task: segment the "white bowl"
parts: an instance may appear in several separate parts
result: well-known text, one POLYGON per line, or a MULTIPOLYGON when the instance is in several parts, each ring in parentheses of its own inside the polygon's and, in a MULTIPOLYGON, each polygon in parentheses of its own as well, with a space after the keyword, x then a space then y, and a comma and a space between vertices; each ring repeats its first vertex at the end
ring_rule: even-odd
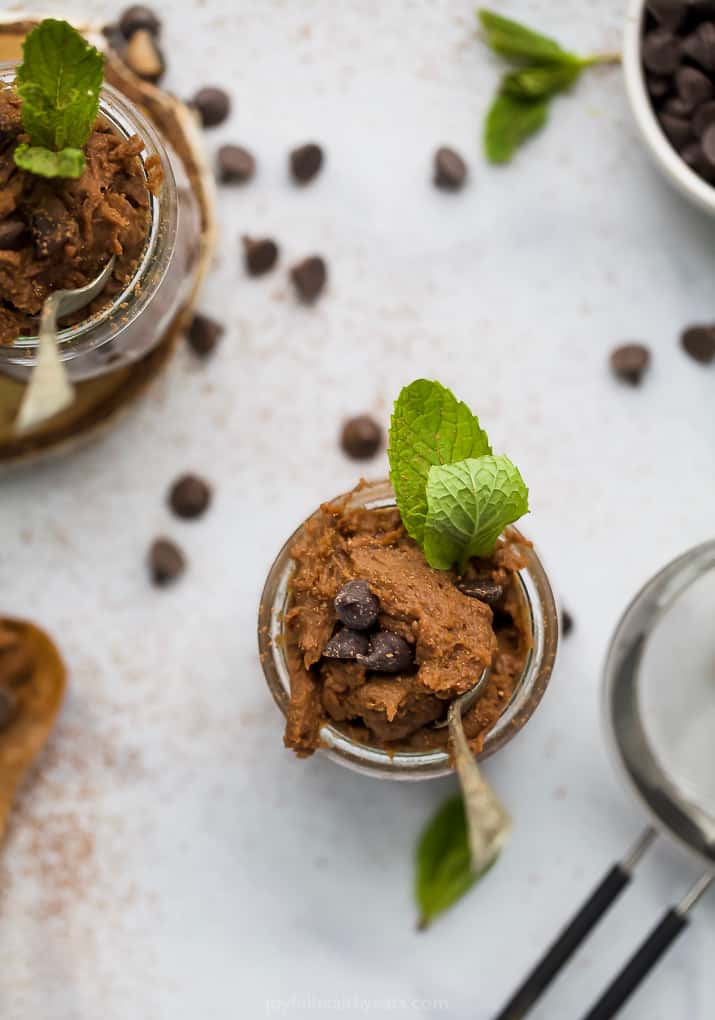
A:
POLYGON ((623 64, 627 93, 634 116, 643 138, 657 164, 676 188, 693 203, 715 216, 715 187, 705 181, 683 161, 663 132, 656 118, 646 86, 641 56, 642 25, 645 13, 645 0, 631 0, 626 18, 623 49, 623 64))

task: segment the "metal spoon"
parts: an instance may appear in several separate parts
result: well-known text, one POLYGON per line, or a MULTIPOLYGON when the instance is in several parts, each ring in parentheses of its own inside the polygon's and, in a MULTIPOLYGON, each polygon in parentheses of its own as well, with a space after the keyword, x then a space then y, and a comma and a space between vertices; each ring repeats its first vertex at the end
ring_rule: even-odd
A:
POLYGON ((58 290, 49 295, 43 305, 40 322, 37 358, 14 425, 15 432, 22 432, 32 428, 70 406, 74 399, 74 390, 60 356, 57 340, 57 321, 62 317, 77 311, 89 304, 103 289, 110 277, 116 261, 113 255, 103 270, 93 281, 81 288, 58 290))
MULTIPOLYGON (((450 705, 450 710, 453 705, 458 705, 460 709, 460 718, 469 710, 482 694, 490 675, 490 671, 487 666, 483 671, 478 681, 473 687, 453 701, 450 705)), ((433 722, 431 728, 436 729, 446 728, 449 724, 449 717, 433 722)))

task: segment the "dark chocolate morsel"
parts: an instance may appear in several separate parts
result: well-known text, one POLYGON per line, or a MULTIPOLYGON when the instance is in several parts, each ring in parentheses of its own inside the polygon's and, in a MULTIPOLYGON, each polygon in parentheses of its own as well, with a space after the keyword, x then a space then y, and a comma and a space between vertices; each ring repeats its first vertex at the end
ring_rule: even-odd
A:
POLYGON ((217 87, 204 87, 195 94, 190 103, 197 111, 204 127, 210 127, 219 125, 228 117, 231 105, 230 98, 226 91, 217 87))
POLYGON ((348 456, 354 459, 367 459, 374 456, 382 446, 383 440, 383 432, 381 426, 371 417, 367 415, 360 415, 348 420, 343 426, 341 436, 341 447, 348 456))
POLYGON ((309 256, 294 266, 291 270, 291 278, 299 296, 304 303, 312 303, 319 297, 323 290, 327 279, 327 268, 324 259, 319 256, 309 256))
POLYGON ((443 146, 436 151, 434 159, 434 182, 436 186, 446 190, 458 190, 464 185, 467 174, 467 167, 465 162, 457 152, 449 147, 443 146))
POLYGON ((173 483, 169 492, 168 503, 175 515, 183 519, 194 519, 202 515, 210 505, 212 494, 211 488, 205 480, 193 474, 187 474, 182 476, 173 483))
POLYGON ((655 74, 668 75, 674 73, 680 64, 681 56, 681 40, 666 29, 658 28, 647 33, 643 39, 642 48, 643 63, 646 69, 655 74))
POLYGON ((370 639, 370 649, 368 655, 360 660, 367 670, 385 673, 397 673, 408 669, 413 663, 413 653, 409 644, 400 636, 387 631, 379 631, 370 639))
POLYGON ((250 276, 259 276, 271 270, 277 261, 279 252, 277 244, 270 238, 254 239, 245 236, 243 239, 245 268, 250 276))
POLYGON ((690 357, 702 364, 710 364, 715 358, 715 325, 709 326, 691 326, 681 334, 681 346, 690 357))
POLYGON ((308 143, 293 150, 289 158, 292 176, 298 183, 307 183, 317 175, 323 164, 324 156, 322 148, 315 143, 308 143))
POLYGON ((133 5, 126 9, 120 17, 119 28, 125 38, 129 41, 136 31, 144 30, 156 37, 160 34, 161 24, 159 18, 149 7, 142 5, 133 5))
POLYGON ((618 347, 612 352, 610 360, 612 371, 617 377, 634 386, 639 385, 645 372, 649 365, 651 356, 648 348, 641 344, 635 343, 618 347))
POLYGON ((502 585, 488 579, 482 580, 481 579, 460 581, 457 588, 465 595, 483 602, 492 607, 496 605, 502 598, 504 594, 504 589, 502 585))
POLYGON ((696 137, 701 138, 709 126, 715 122, 715 101, 709 101, 699 106, 696 110, 692 119, 692 130, 696 137))
POLYGON ((336 632, 327 643, 323 651, 323 657, 342 660, 355 660, 368 654, 369 648, 369 640, 367 634, 344 627, 336 632))
POLYGON ((706 21, 697 26, 695 30, 682 41, 682 51, 703 69, 710 72, 715 71, 715 23, 711 21, 706 21))
POLYGON ((334 603, 335 611, 338 618, 345 626, 355 630, 367 630, 377 622, 380 607, 378 598, 373 594, 367 581, 362 579, 348 581, 335 596, 334 603))
POLYGON ((659 100, 668 95, 671 90, 671 79, 666 76, 661 76, 650 74, 646 74, 646 84, 648 92, 652 99, 659 100))
POLYGON ((193 318, 187 333, 187 340, 193 351, 201 357, 208 357, 214 350, 225 330, 222 324, 203 314, 197 313, 193 318))
POLYGON ((251 179, 255 173, 256 161, 251 152, 241 146, 231 144, 227 144, 220 147, 217 159, 220 180, 225 183, 243 183, 251 179))
POLYGON ((678 95, 689 111, 712 98, 715 91, 711 78, 696 68, 688 66, 683 66, 676 72, 675 81, 678 95))
POLYGON ((688 5, 687 0, 647 0, 646 7, 648 11, 658 23, 660 27, 674 31, 678 28, 684 19, 688 5))
POLYGON ((561 614, 561 633, 564 638, 568 637, 574 628, 574 620, 572 614, 566 609, 562 609, 561 614))
POLYGON ((20 219, 10 218, 0 221, 0 250, 12 250, 21 247, 23 242, 27 235, 27 228, 25 223, 20 219))
POLYGON ((679 148, 684 146, 691 140, 692 136, 691 122, 687 119, 676 117, 666 113, 662 113, 658 117, 659 122, 666 136, 674 147, 679 148))
POLYGON ((149 554, 149 566, 152 579, 157 586, 165 586, 177 579, 185 570, 186 563, 185 558, 180 548, 173 542, 165 538, 159 538, 153 542, 149 554))

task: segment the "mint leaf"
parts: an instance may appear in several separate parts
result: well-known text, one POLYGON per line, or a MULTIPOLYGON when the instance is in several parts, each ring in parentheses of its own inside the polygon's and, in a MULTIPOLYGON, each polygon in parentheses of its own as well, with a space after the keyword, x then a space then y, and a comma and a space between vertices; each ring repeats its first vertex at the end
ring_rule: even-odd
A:
POLYGON ((495 99, 487 115, 484 132, 484 146, 487 157, 491 163, 505 163, 509 161, 518 147, 530 136, 542 128, 548 119, 548 99, 523 99, 500 92, 495 99))
POLYGON ((503 78, 501 88, 502 92, 517 98, 533 99, 543 97, 548 97, 567 89, 577 80, 582 72, 584 65, 580 63, 555 67, 529 67, 509 73, 503 78))
POLYGON ((464 570, 472 556, 489 556, 504 528, 528 512, 528 490, 516 466, 506 456, 485 456, 433 467, 429 471, 427 486, 428 512, 424 530, 424 550, 427 561, 433 568, 446 570, 457 564, 460 571, 464 570))
POLYGON ((409 535, 422 544, 427 508, 426 490, 428 474, 432 466, 451 463, 470 457, 479 457, 492 452, 487 437, 469 408, 438 382, 419 379, 403 389, 395 404, 390 426, 388 455, 390 464, 390 476, 403 523, 409 535))
POLYGON ((476 875, 472 870, 466 815, 462 797, 458 795, 449 799, 441 806, 425 828, 418 843, 416 863, 415 895, 420 913, 419 928, 426 928, 436 917, 462 898, 490 868, 476 875))
POLYGON ((85 156, 80 149, 66 148, 57 152, 41 147, 35 147, 25 144, 21 144, 15 149, 14 160, 17 166, 36 175, 51 178, 77 178, 81 175, 85 167, 85 156))
POLYGON ((477 16, 485 33, 486 43, 497 53, 513 60, 540 63, 563 63, 578 62, 578 57, 562 49, 558 42, 551 38, 536 32, 517 22, 503 17, 486 9, 480 9, 477 16))
POLYGON ((17 71, 18 90, 22 100, 22 123, 30 138, 30 145, 56 151, 81 148, 86 142, 99 109, 99 94, 103 78, 104 56, 65 21, 45 18, 26 38, 23 45, 23 61, 17 71))

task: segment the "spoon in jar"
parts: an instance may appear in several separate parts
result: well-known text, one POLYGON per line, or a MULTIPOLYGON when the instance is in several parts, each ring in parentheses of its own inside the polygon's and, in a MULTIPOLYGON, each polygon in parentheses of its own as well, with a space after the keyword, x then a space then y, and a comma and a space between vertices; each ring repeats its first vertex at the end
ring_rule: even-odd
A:
POLYGON ((99 295, 110 278, 115 262, 115 256, 112 256, 102 271, 93 281, 81 288, 55 291, 45 299, 41 315, 36 361, 28 384, 26 388, 14 426, 16 432, 27 431, 70 406, 74 399, 74 390, 59 352, 57 341, 57 320, 83 308, 99 295))

